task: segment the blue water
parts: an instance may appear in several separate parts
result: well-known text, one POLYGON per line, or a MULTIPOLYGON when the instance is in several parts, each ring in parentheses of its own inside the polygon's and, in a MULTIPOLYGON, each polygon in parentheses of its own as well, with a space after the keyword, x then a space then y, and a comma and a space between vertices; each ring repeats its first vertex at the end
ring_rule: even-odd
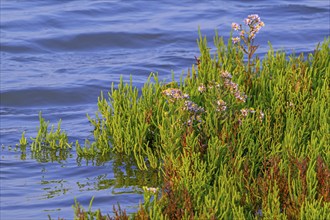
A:
POLYGON ((85 114, 93 115, 97 110, 97 98, 101 90, 107 91, 112 83, 118 83, 121 74, 127 81, 132 74, 134 84, 139 87, 145 82, 150 72, 158 72, 161 79, 170 79, 172 70, 177 77, 195 62, 194 57, 199 55, 196 42, 199 26, 204 35, 207 35, 211 46, 215 29, 228 40, 232 21, 240 23, 249 14, 258 13, 266 25, 257 36, 256 41, 260 45, 258 53, 261 57, 267 50, 269 40, 276 50, 280 49, 288 52, 305 53, 312 52, 317 44, 330 34, 329 0, 308 0, 292 1, 278 0, 186 1, 152 1, 144 0, 136 1, 104 0, 86 1, 28 0, 24 1, 1 0, 1 49, 0 84, 1 88, 0 123, 1 153, 0 166, 1 194, 0 219, 47 219, 47 214, 53 218, 62 217, 72 220, 74 197, 87 208, 91 197, 95 196, 93 206, 105 212, 112 213, 112 206, 118 203, 129 212, 133 212, 143 200, 141 193, 141 185, 150 183, 150 174, 141 174, 131 167, 112 158, 103 163, 81 161, 77 162, 74 150, 63 158, 37 158, 27 150, 26 155, 14 148, 24 130, 28 137, 36 135, 39 111, 43 111, 43 117, 55 124, 61 117, 62 121, 62 129, 66 131, 72 141, 90 138, 92 129, 85 114))

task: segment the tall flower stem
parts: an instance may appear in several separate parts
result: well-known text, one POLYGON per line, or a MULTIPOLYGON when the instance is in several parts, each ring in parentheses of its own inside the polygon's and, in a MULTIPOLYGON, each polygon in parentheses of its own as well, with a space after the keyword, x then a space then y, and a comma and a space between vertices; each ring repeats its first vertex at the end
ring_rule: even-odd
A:
POLYGON ((239 49, 240 49, 246 54, 248 59, 247 63, 247 67, 245 73, 245 77, 246 83, 248 87, 251 87, 252 83, 252 79, 253 71, 252 67, 254 66, 253 60, 253 56, 256 51, 259 47, 254 45, 254 39, 256 35, 259 31, 264 25, 264 21, 263 23, 260 18, 257 14, 252 14, 247 17, 244 21, 245 25, 248 26, 248 31, 247 31, 243 29, 241 24, 233 23, 232 24, 232 29, 236 31, 240 31, 240 36, 238 37, 233 37, 232 40, 234 44, 238 45, 239 49), (244 43, 239 43, 242 41, 244 43))

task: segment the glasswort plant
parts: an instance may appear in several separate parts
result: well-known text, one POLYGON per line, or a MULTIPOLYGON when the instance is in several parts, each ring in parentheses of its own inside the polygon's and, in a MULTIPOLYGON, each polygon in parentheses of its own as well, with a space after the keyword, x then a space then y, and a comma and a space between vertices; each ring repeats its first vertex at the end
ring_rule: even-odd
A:
MULTIPOLYGON (((243 30, 243 26, 233 23, 233 29, 240 32, 240 36, 229 40, 227 44, 218 34, 214 37, 215 55, 211 54, 206 38, 200 35, 198 41, 200 55, 185 78, 167 84, 158 80, 157 74, 151 74, 147 82, 140 89, 133 86, 132 81, 124 82, 122 77, 118 85, 112 85, 107 97, 101 94, 98 100, 98 112, 94 118, 88 117, 93 127, 94 140, 85 142, 85 147, 76 142, 76 155, 87 160, 108 156, 127 157, 136 164, 136 173, 153 171, 161 181, 139 185, 143 192, 145 201, 139 206, 138 211, 130 216, 133 219, 330 219, 330 125, 329 120, 330 104, 330 51, 328 38, 311 53, 306 56, 286 55, 283 51, 275 52, 271 47, 261 62, 259 72, 252 68, 253 64, 252 57, 258 47, 254 45, 255 36, 264 24, 257 15, 250 15, 243 21, 249 30, 243 30), (244 62, 244 54, 248 54, 248 66, 244 62)), ((47 131, 48 124, 40 117, 40 126, 34 151, 59 144, 49 145, 49 141, 66 140, 62 132, 47 131)), ((76 219, 106 218, 100 212, 84 211, 77 203, 75 208, 76 219)), ((115 213, 117 219, 128 219, 127 214, 119 209, 115 213)), ((21 139, 21 143, 25 143, 24 134, 21 139)))

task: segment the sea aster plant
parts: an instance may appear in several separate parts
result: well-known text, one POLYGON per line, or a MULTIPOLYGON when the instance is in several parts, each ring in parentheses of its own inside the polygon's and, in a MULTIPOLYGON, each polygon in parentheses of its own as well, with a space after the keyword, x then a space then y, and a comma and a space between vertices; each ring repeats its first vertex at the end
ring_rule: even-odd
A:
POLYGON ((250 75, 252 71, 251 66, 253 65, 251 61, 252 59, 253 54, 254 54, 258 47, 254 45, 254 40, 257 34, 261 28, 265 26, 264 22, 260 19, 259 15, 255 14, 250 14, 252 15, 248 15, 248 17, 244 19, 244 24, 249 28, 246 30, 244 30, 241 24, 233 23, 232 24, 232 29, 235 31, 239 31, 239 36, 233 37, 232 36, 232 40, 233 44, 237 45, 248 57, 247 73, 249 74, 247 77, 249 84, 251 83, 250 75))

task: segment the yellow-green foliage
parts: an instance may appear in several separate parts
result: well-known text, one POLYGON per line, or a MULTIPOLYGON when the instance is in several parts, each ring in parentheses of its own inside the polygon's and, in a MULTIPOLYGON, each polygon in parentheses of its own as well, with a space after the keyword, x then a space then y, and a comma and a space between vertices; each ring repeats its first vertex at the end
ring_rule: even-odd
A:
MULTIPOLYGON (((44 148, 50 148, 54 150, 59 149, 64 149, 71 148, 71 144, 68 143, 68 139, 67 134, 63 131, 61 131, 61 119, 58 123, 58 127, 54 132, 54 127, 52 124, 51 129, 48 133, 48 128, 49 122, 46 122, 44 118, 42 118, 42 115, 40 111, 39 115, 40 127, 38 128, 38 132, 36 137, 30 139, 34 141, 31 144, 31 151, 34 151, 39 152, 44 148)), ((21 138, 21 143, 25 143, 23 142, 21 138)), ((28 143, 26 142, 25 142, 26 145, 28 143)))
MULTIPOLYGON (((151 74, 148 80, 141 89, 134 87, 132 81, 126 83, 121 79, 118 85, 113 85, 107 96, 101 95, 98 101, 99 111, 94 119, 88 116, 89 120, 94 126, 94 140, 90 143, 87 139, 83 147, 76 141, 77 156, 81 158, 100 158, 112 154, 124 155, 134 160, 140 170, 154 170, 162 180, 158 185, 144 188, 145 201, 131 218, 140 219, 330 219, 330 118, 330 90, 330 59, 329 38, 315 48, 314 53, 287 56, 284 52, 274 52, 270 44, 269 51, 262 60, 252 56, 258 46, 253 46, 253 38, 246 38, 248 47, 230 41, 226 44, 216 33, 213 47, 217 49, 212 55, 205 37, 200 36, 198 43, 200 54, 192 68, 180 82, 160 83, 157 74, 151 74), (248 62, 243 62, 246 54, 248 62)), ((32 152, 39 152, 43 149, 65 149, 69 146, 66 134, 60 130, 60 122, 57 130, 47 131, 48 123, 40 116, 40 126, 37 137, 33 139, 31 146, 32 152)), ((76 210, 80 215, 106 218, 99 213, 85 212, 77 205, 76 210)), ((127 218, 126 213, 120 210, 115 212, 117 217, 127 218)), ((20 141, 23 146, 28 145, 24 133, 20 141)))
POLYGON ((99 113, 95 119, 90 119, 95 128, 95 143, 92 149, 95 154, 113 153, 122 153, 134 157, 140 170, 158 169, 163 181, 157 188, 153 196, 146 192, 145 202, 134 216, 135 218, 168 219, 292 219, 329 218, 330 185, 329 112, 329 81, 330 77, 329 56, 329 38, 310 55, 286 56, 284 52, 274 52, 270 45, 269 51, 263 59, 255 58, 251 61, 250 68, 245 67, 244 54, 230 42, 226 45, 216 33, 214 40, 216 52, 211 54, 205 38, 200 37, 198 43, 201 53, 192 69, 180 83, 174 81, 170 83, 159 82, 157 75, 152 74, 140 91, 130 83, 126 84, 121 80, 118 86, 113 85, 107 100, 103 95, 98 99, 99 113))
POLYGON ((37 134, 35 138, 31 137, 32 142, 30 144, 25 136, 25 132, 23 132, 19 144, 22 153, 21 158, 24 159, 26 158, 26 147, 29 146, 30 148, 32 158, 34 158, 38 161, 44 162, 47 161, 59 161, 64 160, 68 157, 70 153, 69 151, 72 147, 72 143, 68 143, 68 137, 65 131, 61 131, 61 119, 58 124, 56 131, 53 124, 49 132, 48 129, 49 122, 45 120, 42 116, 41 111, 39 114, 39 119, 40 125, 37 129, 37 134))

